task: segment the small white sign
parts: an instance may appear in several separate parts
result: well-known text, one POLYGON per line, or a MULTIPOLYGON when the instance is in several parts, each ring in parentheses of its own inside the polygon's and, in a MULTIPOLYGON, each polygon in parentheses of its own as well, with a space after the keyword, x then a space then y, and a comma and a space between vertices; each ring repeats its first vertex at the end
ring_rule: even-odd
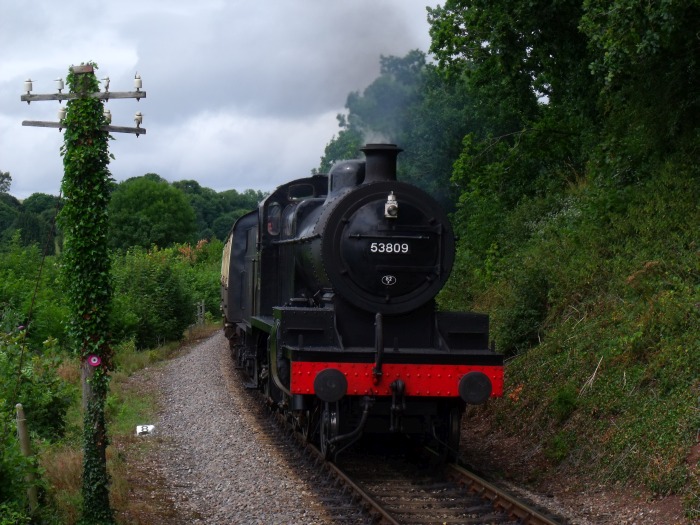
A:
POLYGON ((154 425, 138 425, 136 428, 136 435, 138 436, 142 436, 149 435, 154 433, 155 427, 154 425))

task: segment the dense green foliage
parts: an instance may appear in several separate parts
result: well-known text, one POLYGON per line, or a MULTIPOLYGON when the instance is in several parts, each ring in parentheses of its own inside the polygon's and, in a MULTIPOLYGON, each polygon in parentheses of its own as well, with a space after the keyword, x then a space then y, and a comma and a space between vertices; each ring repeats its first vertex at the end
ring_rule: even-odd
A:
POLYGON ((669 167, 644 183, 613 192, 587 187, 569 199, 568 208, 539 222, 531 240, 496 264, 493 281, 481 299, 491 302, 498 338, 515 343, 520 354, 508 369, 511 389, 519 391, 517 398, 503 399, 494 409, 507 416, 512 432, 527 426, 529 433, 539 439, 550 462, 574 470, 587 469, 600 480, 637 480, 660 493, 681 492, 689 477, 686 455, 700 424, 697 406, 700 344, 698 337, 700 295, 697 238, 700 178, 678 165, 669 167), (543 300, 531 307, 526 289, 533 289, 543 300), (529 329, 529 339, 522 335, 529 329))
POLYGON ((263 192, 251 190, 239 193, 235 190, 228 190, 218 193, 209 188, 202 187, 194 180, 177 181, 171 184, 156 174, 147 174, 141 177, 135 177, 118 184, 114 189, 109 206, 110 222, 110 246, 122 250, 137 246, 148 248, 152 246, 166 247, 178 243, 194 243, 202 239, 225 239, 236 219, 256 207, 258 202, 265 196, 263 192))
MULTIPOLYGON (((203 239, 224 239, 228 234, 235 220, 255 207, 265 196, 264 192, 249 189, 242 192, 233 189, 220 192, 201 186, 195 181, 178 181, 171 184, 156 174, 147 174, 110 185, 111 193, 109 211, 110 246, 122 250, 135 246, 149 248, 153 245, 164 247, 177 243, 194 242, 203 239)), ((63 235, 55 220, 60 207, 60 197, 36 192, 21 202, 8 193, 0 192, 0 244, 8 243, 17 232, 22 246, 37 245, 48 254, 60 253, 63 241, 63 235)))
POLYGON ((114 315, 112 319, 113 333, 121 340, 133 340, 137 349, 152 348, 167 341, 176 341, 181 339, 185 329, 195 321, 196 303, 204 301, 208 312, 213 316, 219 311, 219 277, 220 259, 223 243, 202 241, 193 248, 188 245, 161 250, 155 249, 147 251, 137 248, 116 257, 114 275, 115 285, 114 315))
MULTIPOLYGON (((25 474, 36 471, 36 461, 26 461, 20 454, 14 428, 14 406, 18 401, 24 404, 33 438, 44 447, 58 446, 63 439, 69 403, 78 397, 78 391, 56 375, 60 361, 75 350, 66 328, 71 327, 71 316, 66 289, 85 281, 79 272, 67 272, 63 278, 59 267, 71 258, 72 240, 68 238, 65 252, 61 253, 62 237, 50 237, 48 247, 45 236, 58 210, 58 197, 37 193, 21 202, 6 193, 0 193, 0 218, 4 209, 10 210, 0 241, 0 371, 0 413, 3 424, 0 464, 0 504, 2 523, 21 523, 28 522, 25 474), (45 226, 40 235, 28 235, 24 224, 17 219, 22 216, 41 220, 45 226)), ((113 295, 108 322, 102 316, 99 321, 109 328, 104 337, 121 348, 149 348, 163 342, 180 340, 185 330, 195 319, 196 303, 205 302, 207 320, 219 315, 219 273, 222 242, 213 239, 192 245, 185 243, 162 248, 152 247, 150 240, 143 240, 144 246, 136 245, 123 252, 97 252, 106 259, 93 267, 99 271, 100 286, 113 286, 113 295)), ((241 193, 231 190, 216 194, 215 214, 208 217, 222 238, 226 236, 236 218, 255 206, 262 193, 251 190, 241 193)), ((155 184, 160 192, 178 195, 173 200, 174 205, 189 207, 186 193, 155 175, 146 175, 142 179, 155 184)), ((146 219, 154 222, 149 229, 167 231, 169 217, 155 214, 146 219)), ((63 214, 76 212, 76 198, 68 193, 63 214)), ((110 184, 99 186, 108 196, 119 191, 121 185, 110 184)), ((93 476, 86 481, 99 489, 107 487, 93 476)), ((42 519, 51 521, 50 508, 43 505, 42 519)), ((109 521, 109 515, 96 516, 97 521, 109 521)), ((92 240, 106 239, 105 235, 96 234, 92 240)), ((92 418, 100 416, 93 410, 86 414, 92 418)), ((139 178, 121 183, 130 186, 139 178)), ((100 356, 111 361, 111 356, 103 352, 100 356)), ((122 199, 124 206, 136 204, 122 199)), ((78 213, 79 220, 89 215, 78 213)), ((103 228, 105 223, 93 217, 103 228)), ((45 482, 37 475, 37 484, 45 482)), ((202 188, 208 196, 212 190, 202 188)), ((73 229, 63 226, 70 234, 73 229)), ((110 219, 110 228, 116 221, 110 219)))
POLYGON ((435 67, 427 64, 425 54, 416 50, 403 57, 380 57, 380 76, 361 93, 355 91, 349 95, 346 104, 348 115, 337 115, 341 131, 327 145, 319 167, 313 171, 327 173, 335 160, 361 157, 360 147, 369 142, 394 142, 405 150, 399 158, 398 177, 423 187, 448 209, 453 209, 456 197, 455 188, 450 182, 453 161, 461 150, 462 137, 474 129, 475 122, 471 115, 473 108, 469 92, 464 90, 464 79, 446 80, 439 75, 435 67))
POLYGON ((64 434, 66 409, 75 397, 75 392, 61 381, 56 374, 56 367, 60 361, 53 340, 46 341, 42 357, 30 351, 26 337, 26 327, 20 324, 20 314, 5 306, 0 316, 0 378, 0 412, 2 432, 0 436, 0 523, 28 523, 26 492, 29 485, 25 478, 28 473, 37 474, 36 462, 21 455, 16 437, 15 408, 16 403, 22 403, 26 416, 32 423, 31 428, 37 437, 43 439, 56 439, 64 434))
MULTIPOLYGON (((0 379, 0 416, 4 430, 0 443, 0 507, 6 505, 7 516, 24 516, 26 484, 23 477, 35 464, 25 461, 20 455, 14 429, 14 404, 23 402, 34 441, 47 448, 65 439, 64 432, 68 403, 79 398, 78 390, 55 375, 61 364, 72 353, 65 330, 69 317, 63 286, 63 280, 59 279, 58 256, 51 256, 42 262, 37 246, 23 248, 16 233, 13 243, 0 247, 0 379), (28 326, 27 322, 40 267, 42 271, 28 326)), ((112 339, 117 348, 146 348, 166 341, 179 341, 187 327, 194 319, 196 308, 194 303, 205 302, 208 320, 219 316, 219 276, 222 241, 203 242, 193 246, 186 244, 164 249, 145 250, 138 247, 111 258, 111 271, 114 295, 110 326, 112 339)))
POLYGON ((25 325, 31 310, 31 319, 26 337, 30 346, 38 348, 48 339, 53 338, 60 340, 65 340, 65 323, 67 316, 67 309, 65 301, 65 295, 60 282, 60 270, 55 258, 49 258, 42 263, 42 257, 36 245, 25 248, 21 245, 18 231, 7 244, 0 246, 0 312, 22 312, 19 323, 25 325))
POLYGON ((0 192, 0 242, 8 242, 15 233, 19 232, 20 240, 24 246, 35 244, 45 247, 47 253, 56 253, 59 249, 61 242, 61 235, 57 231, 55 220, 58 210, 58 197, 39 193, 33 194, 22 202, 19 201, 7 193, 0 192))
MULTIPOLYGON (((504 6, 475 1, 452 1, 429 11, 433 48, 445 77, 466 76, 468 89, 482 102, 479 114, 480 129, 465 136, 461 153, 455 160, 453 179, 461 188, 456 220, 463 236, 459 254, 460 278, 454 288, 467 284, 471 300, 498 284, 503 264, 515 272, 508 279, 521 299, 513 313, 503 317, 511 331, 499 324, 503 349, 516 353, 537 341, 537 333, 551 306, 551 284, 543 272, 525 272, 520 257, 534 243, 541 243, 538 233, 545 225, 564 235, 558 224, 547 225, 554 218, 584 213, 577 206, 589 207, 593 195, 603 195, 612 209, 598 209, 595 219, 605 222, 627 205, 636 185, 671 170, 691 180, 698 175, 691 160, 698 147, 698 119, 694 117, 700 102, 697 90, 689 90, 686 77, 674 79, 680 67, 693 80, 700 48, 685 38, 699 15, 696 4, 680 2, 645 8, 627 1, 617 2, 612 6, 587 2, 517 2, 504 6), (678 111, 668 96, 670 92, 683 107, 687 118, 667 117, 678 125, 666 127, 655 118, 678 111), (651 85, 651 76, 666 79, 651 85), (672 133, 674 141, 657 140, 672 133), (654 71, 647 70, 648 62, 656 65, 654 71), (653 115, 654 123, 643 121, 653 115), (647 28, 641 35, 637 27, 647 28)), ((662 198, 656 192, 647 198, 662 198)), ((566 228, 582 228, 577 223, 566 228)))
POLYGON ((505 353, 517 356, 507 370, 509 395, 493 406, 495 421, 503 421, 502 432, 521 432, 524 427, 544 451, 546 461, 566 472, 582 472, 599 480, 635 480, 660 493, 679 492, 687 495, 689 516, 698 517, 697 467, 685 460, 700 422, 697 411, 698 384, 700 271, 696 233, 700 228, 700 173, 696 161, 700 144, 699 93, 696 87, 700 45, 692 35, 700 12, 697 3, 683 1, 644 5, 632 2, 514 2, 507 4, 456 0, 429 11, 433 49, 445 79, 466 77, 468 90, 482 103, 475 114, 481 126, 464 138, 462 152, 455 158, 453 180, 461 190, 455 218, 460 239, 455 276, 440 299, 444 307, 477 307, 491 312, 496 343, 505 353))
POLYGON ((196 240, 216 238, 220 240, 225 239, 236 219, 256 207, 259 202, 264 198, 265 194, 261 191, 249 190, 240 193, 235 190, 228 190, 218 193, 209 188, 203 187, 194 180, 175 181, 172 185, 183 192, 196 215, 197 231, 196 240))
POLYGON ((119 184, 113 192, 109 205, 110 226, 109 237, 111 247, 124 250, 132 246, 166 246, 177 242, 192 242, 196 228, 194 211, 182 193, 156 174, 148 174, 142 177, 133 178, 119 184))

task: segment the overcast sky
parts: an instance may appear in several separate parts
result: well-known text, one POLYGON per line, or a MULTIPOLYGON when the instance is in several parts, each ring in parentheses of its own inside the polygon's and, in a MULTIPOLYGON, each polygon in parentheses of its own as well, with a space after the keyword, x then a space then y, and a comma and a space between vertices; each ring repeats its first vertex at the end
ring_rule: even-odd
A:
POLYGON ((162 0, 78 1, 36 0, 32 2, 1 1, 0 12, 0 170, 12 174, 11 194, 21 199, 37 192, 58 195, 62 176, 61 133, 56 129, 21 126, 23 120, 57 120, 58 102, 35 102, 28 105, 20 100, 24 79, 34 80, 34 94, 56 92, 55 79, 66 76, 69 66, 92 60, 98 64, 97 78, 110 77, 110 91, 132 91, 135 72, 141 75, 147 99, 112 100, 106 104, 113 116, 112 125, 133 126, 133 113, 142 111, 147 135, 114 134, 109 148, 116 158, 109 167, 116 181, 153 172, 170 181, 193 179, 215 191, 252 189, 269 190, 287 180, 305 176, 318 165, 325 146, 338 130, 336 118, 351 91, 361 91, 378 76, 380 55, 403 56, 412 49, 427 51, 430 42, 425 6, 438 3, 426 0, 162 0))

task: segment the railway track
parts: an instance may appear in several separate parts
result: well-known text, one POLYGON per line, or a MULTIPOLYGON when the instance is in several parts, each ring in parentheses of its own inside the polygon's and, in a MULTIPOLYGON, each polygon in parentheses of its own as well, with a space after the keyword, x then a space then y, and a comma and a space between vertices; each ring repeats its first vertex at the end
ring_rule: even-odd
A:
MULTIPOLYGON (((457 464, 444 464, 434 452, 424 448, 411 448, 407 445, 376 447, 376 443, 343 453, 335 463, 326 462, 320 450, 308 443, 291 421, 280 412, 273 412, 276 417, 270 418, 269 411, 260 409, 260 418, 268 420, 263 425, 267 438, 274 440, 287 456, 297 473, 314 487, 328 514, 334 522, 346 524, 399 524, 403 525, 438 524, 562 525, 562 523, 516 498, 457 464)), ((263 396, 258 392, 249 391, 256 399, 256 405, 261 408, 263 396)))
POLYGON ((555 521, 456 464, 442 464, 438 457, 423 449, 418 451, 376 456, 363 451, 340 458, 336 467, 341 475, 362 491, 386 523, 397 524, 490 524, 557 525, 555 521))

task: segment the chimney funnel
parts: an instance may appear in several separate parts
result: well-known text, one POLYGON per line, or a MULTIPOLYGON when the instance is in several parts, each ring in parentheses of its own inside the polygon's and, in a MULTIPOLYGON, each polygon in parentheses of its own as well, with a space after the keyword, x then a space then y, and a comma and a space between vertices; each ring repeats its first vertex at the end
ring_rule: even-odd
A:
POLYGON ((394 144, 367 144, 361 150, 366 155, 365 178, 364 183, 368 183, 382 181, 396 181, 396 162, 398 154, 403 150, 394 144))

